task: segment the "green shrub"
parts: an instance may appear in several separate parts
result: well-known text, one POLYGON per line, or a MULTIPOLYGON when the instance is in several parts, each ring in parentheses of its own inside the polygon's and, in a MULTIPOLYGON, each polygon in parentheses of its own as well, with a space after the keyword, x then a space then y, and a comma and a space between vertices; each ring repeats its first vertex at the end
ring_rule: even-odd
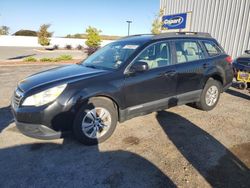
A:
POLYGON ((87 41, 86 39, 85 44, 90 48, 98 48, 100 46, 101 42, 101 38, 100 36, 101 30, 99 30, 96 28, 90 26, 86 29, 87 37, 87 41))
POLYGON ((9 33, 10 28, 6 26, 0 26, 0 35, 8 35, 9 33))
POLYGON ((27 57, 23 60, 26 62, 36 62, 38 60, 34 57, 27 57))
POLYGON ((71 55, 62 55, 60 56, 54 60, 58 61, 65 61, 72 60, 73 59, 71 55))
POLYGON ((160 11, 156 16, 152 24, 151 33, 154 34, 160 34, 162 29, 163 21, 162 23, 161 19, 164 13, 163 9, 160 9, 160 11))
POLYGON ((66 44, 65 49, 70 50, 72 49, 72 46, 71 45, 67 45, 66 44))
POLYGON ((88 56, 89 56, 99 49, 99 47, 90 47, 86 48, 86 49, 88 56))
MULTIPOLYGON (((48 58, 46 57, 39 59, 40 62, 55 62, 64 61, 68 61, 73 59, 71 55, 62 55, 56 58, 48 58)), ((28 57, 26 58, 22 61, 29 62, 35 62, 39 61, 34 57, 28 57)))
POLYGON ((55 50, 59 49, 59 45, 54 45, 53 48, 55 50))
POLYGON ((48 58, 44 57, 46 58, 41 58, 40 61, 43 62, 54 62, 65 61, 72 60, 73 59, 71 55, 62 55, 56 58, 48 58))
POLYGON ((50 27, 50 24, 44 24, 40 26, 40 29, 37 34, 38 38, 38 41, 40 45, 44 46, 48 46, 50 43, 50 39, 48 38, 52 36, 52 33, 50 32, 48 32, 48 28, 50 27))
POLYGON ((53 62, 55 60, 52 58, 41 58, 40 61, 43 62, 53 62))
POLYGON ((79 45, 75 48, 78 50, 82 50, 83 48, 83 46, 79 45))

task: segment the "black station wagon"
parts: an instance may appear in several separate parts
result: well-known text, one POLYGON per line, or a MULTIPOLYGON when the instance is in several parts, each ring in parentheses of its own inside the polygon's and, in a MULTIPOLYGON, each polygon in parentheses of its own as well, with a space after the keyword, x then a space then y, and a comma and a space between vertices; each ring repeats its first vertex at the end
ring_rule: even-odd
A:
POLYGON ((88 145, 96 144, 108 139, 115 130, 117 122, 121 122, 134 117, 150 113, 154 111, 163 110, 171 107, 190 103, 199 108, 206 111, 213 109, 219 100, 220 94, 230 86, 233 78, 232 61, 231 57, 227 55, 217 41, 208 34, 192 32, 186 33, 168 33, 156 35, 137 35, 126 37, 111 43, 100 49, 81 63, 52 69, 32 75, 21 81, 14 92, 12 103, 12 109, 18 129, 25 135, 41 139, 52 139, 64 137, 66 133, 73 132, 74 136, 81 142, 88 145))

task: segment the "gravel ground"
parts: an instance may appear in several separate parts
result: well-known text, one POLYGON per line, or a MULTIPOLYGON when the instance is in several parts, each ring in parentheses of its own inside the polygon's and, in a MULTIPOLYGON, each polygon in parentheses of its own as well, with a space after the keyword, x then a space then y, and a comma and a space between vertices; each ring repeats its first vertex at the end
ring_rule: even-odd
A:
POLYGON ((18 81, 31 74, 42 70, 54 67, 50 65, 36 65, 32 66, 0 66, 0 184, 0 188, 11 187, 127 187, 236 187, 250 187, 250 122, 249 118, 250 110, 250 96, 248 92, 230 88, 227 92, 222 94, 217 107, 209 112, 204 112, 188 106, 175 107, 168 110, 135 118, 119 125, 114 134, 109 140, 98 146, 87 147, 79 144, 71 138, 48 141, 43 141, 27 137, 19 133, 15 126, 9 109, 10 97, 18 81))

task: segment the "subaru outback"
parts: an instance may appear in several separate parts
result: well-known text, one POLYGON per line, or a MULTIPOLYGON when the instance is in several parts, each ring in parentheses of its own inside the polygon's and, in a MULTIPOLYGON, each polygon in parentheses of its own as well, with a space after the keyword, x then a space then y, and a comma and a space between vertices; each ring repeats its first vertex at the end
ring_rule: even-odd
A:
POLYGON ((61 138, 72 131, 76 139, 87 145, 93 145, 104 141, 110 137, 114 131, 118 121, 122 122, 131 118, 183 104, 192 104, 202 110, 208 111, 213 109, 218 102, 221 93, 230 86, 233 78, 232 61, 231 57, 227 55, 215 39, 206 33, 188 32, 190 33, 181 32, 177 33, 168 33, 156 35, 137 35, 126 37, 111 43, 100 49, 79 64, 64 66, 35 74, 28 77, 20 82, 14 92, 12 103, 12 109, 17 127, 23 134, 40 139, 50 139, 61 138))

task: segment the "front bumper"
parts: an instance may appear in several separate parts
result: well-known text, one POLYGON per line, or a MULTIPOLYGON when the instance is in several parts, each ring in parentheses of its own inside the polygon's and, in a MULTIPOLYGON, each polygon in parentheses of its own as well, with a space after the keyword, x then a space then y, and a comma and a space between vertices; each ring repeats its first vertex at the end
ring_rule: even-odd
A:
POLYGON ((35 138, 48 140, 51 139, 55 139, 62 138, 62 133, 58 131, 56 131, 46 126, 39 124, 22 123, 17 121, 15 121, 17 127, 20 132, 27 136, 35 138))
POLYGON ((16 125, 20 132, 27 136, 40 139, 56 139, 61 138, 68 134, 68 133, 72 131, 72 127, 74 116, 74 114, 70 111, 71 105, 66 106, 56 101, 51 104, 39 107, 15 107, 12 103, 12 111, 16 124, 16 125))

